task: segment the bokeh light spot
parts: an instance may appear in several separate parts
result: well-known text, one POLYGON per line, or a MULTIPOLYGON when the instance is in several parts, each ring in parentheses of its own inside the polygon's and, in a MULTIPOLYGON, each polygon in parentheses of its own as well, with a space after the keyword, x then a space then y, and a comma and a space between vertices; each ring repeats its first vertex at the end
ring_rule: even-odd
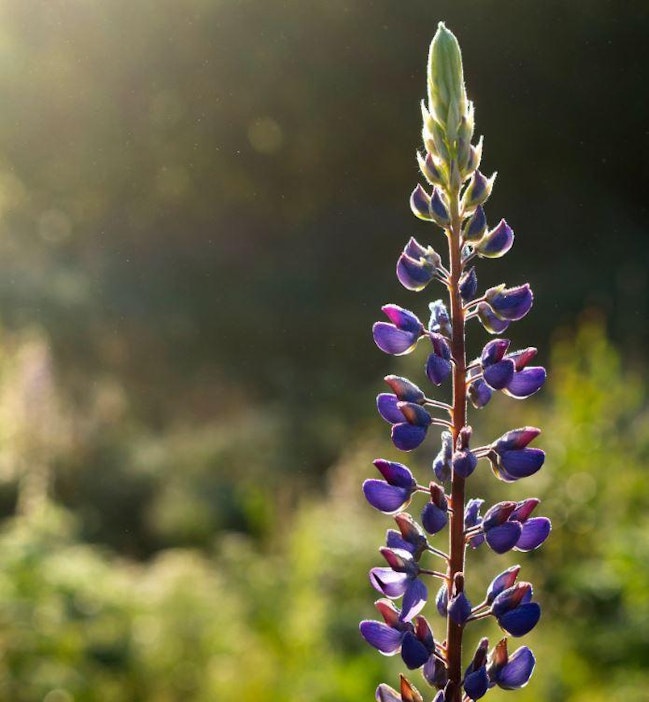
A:
POLYGON ((252 121, 248 127, 248 138, 250 143, 253 148, 260 153, 271 155, 277 152, 282 147, 284 139, 282 130, 278 123, 273 119, 269 117, 261 117, 252 121))

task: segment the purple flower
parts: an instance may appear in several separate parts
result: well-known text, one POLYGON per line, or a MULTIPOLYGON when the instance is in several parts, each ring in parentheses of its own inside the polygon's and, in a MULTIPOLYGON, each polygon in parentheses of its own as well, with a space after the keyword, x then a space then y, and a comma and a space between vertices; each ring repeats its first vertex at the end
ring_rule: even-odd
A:
POLYGON ((437 455, 433 461, 432 466, 436 476, 440 481, 444 482, 450 480, 452 471, 452 465, 451 463, 453 451, 453 441, 452 434, 447 431, 441 432, 441 448, 437 455))
POLYGON ((385 655, 393 655, 399 652, 405 633, 413 630, 412 624, 401 620, 399 611, 390 600, 380 599, 374 603, 385 621, 363 620, 359 626, 360 632, 364 639, 371 645, 385 655))
MULTIPOLYGON (((527 367, 527 363, 536 355, 536 348, 530 348, 506 354, 510 342, 506 339, 496 339, 486 343, 480 358, 480 364, 484 381, 490 390, 502 390, 505 394, 518 399, 525 399, 541 389, 547 375, 543 367, 527 367)), ((472 391, 478 398, 478 402, 483 402, 482 406, 488 402, 491 396, 481 385, 472 391), (476 394, 482 391, 483 397, 476 394)))
POLYGON ((493 579, 487 589, 486 603, 491 604, 497 595, 515 584, 520 570, 520 565, 514 565, 502 572, 493 579))
POLYGON ((398 549, 391 549, 383 547, 380 551, 388 563, 389 567, 375 567, 370 572, 370 582, 377 590, 390 599, 394 599, 403 596, 401 617, 402 621, 410 621, 425 605, 427 598, 427 588, 418 578, 420 571, 418 565, 409 551, 398 549))
POLYGON ((487 227, 487 222, 484 210, 482 206, 478 206, 473 214, 467 222, 463 232, 463 238, 466 243, 477 243, 483 236, 487 227))
POLYGON ((450 348, 446 339, 440 333, 431 332, 429 336, 432 344, 433 350, 429 356, 426 365, 426 373, 429 379, 434 385, 439 386, 450 376, 452 369, 450 348))
POLYGON ((383 305, 382 310, 390 320, 390 322, 376 322, 373 327, 373 337, 377 346, 386 353, 394 355, 401 355, 406 354, 413 350, 424 331, 422 324, 416 316, 411 312, 393 304, 383 305))
POLYGON ((432 631, 426 619, 422 616, 416 616, 413 629, 405 633, 403 639, 401 652, 402 658, 407 667, 411 670, 417 669, 423 666, 427 667, 427 677, 433 678, 435 670, 435 660, 434 656, 436 648, 432 631))
POLYGON ((485 294, 485 298, 487 303, 497 317, 503 320, 510 321, 516 321, 522 319, 529 311, 533 303, 533 295, 529 284, 525 284, 512 288, 506 288, 504 284, 490 288, 485 294))
POLYGON ((387 514, 392 514, 406 507, 410 501, 412 495, 417 488, 417 484, 410 470, 402 464, 381 459, 375 459, 374 464, 386 480, 369 479, 365 480, 362 487, 366 498, 373 507, 387 514))
POLYGON ((481 377, 470 383, 468 387, 468 391, 469 397, 474 407, 478 409, 485 407, 492 397, 493 391, 481 377))
MULTIPOLYGON (((482 518, 480 515, 480 509, 485 500, 478 498, 473 498, 468 501, 465 508, 464 519, 464 526, 465 530, 478 526, 482 524, 482 518)), ((470 538, 468 544, 474 549, 481 545, 485 539, 484 534, 478 533, 470 538)))
POLYGON ((522 582, 515 584, 499 593, 494 599, 490 610, 497 620, 500 627, 510 635, 516 637, 523 636, 533 629, 540 617, 541 612, 538 603, 531 602, 532 594, 532 587, 530 583, 522 582))
POLYGON ((494 474, 501 480, 505 482, 512 482, 531 475, 537 472, 543 464, 545 459, 545 453, 541 449, 531 448, 527 446, 534 438, 540 434, 540 430, 532 427, 524 427, 506 433, 492 444, 489 456, 494 474))
POLYGON ((397 548, 409 551, 417 562, 428 546, 428 541, 422 529, 407 512, 401 512, 393 517, 400 531, 389 529, 387 532, 386 545, 390 548, 397 548))
POLYGON ((490 681, 487 673, 487 669, 486 665, 487 661, 488 639, 483 638, 479 643, 474 655, 473 659, 465 671, 464 682, 464 688, 467 695, 473 700, 479 699, 485 695, 488 690, 490 681))
POLYGON ((427 502, 422 511, 421 518, 422 524, 425 530, 430 534, 435 534, 445 527, 448 521, 448 503, 443 489, 438 485, 431 483, 430 488, 431 500, 427 502))
POLYGON ((440 334, 448 339, 450 339, 452 335, 452 329, 450 317, 446 306, 442 300, 437 300, 429 304, 430 316, 428 326, 429 331, 440 334))
POLYGON ((391 435, 394 445, 401 450, 408 451, 414 449, 422 443, 432 420, 429 414, 420 404, 425 400, 425 395, 419 388, 408 380, 397 376, 388 376, 384 379, 396 393, 382 393, 377 396, 377 408, 382 417, 392 425, 391 435))
POLYGON ((531 677, 535 666, 535 659, 531 650, 525 646, 519 648, 509 657, 507 650, 507 639, 503 638, 496 646, 489 656, 488 673, 491 684, 496 685, 506 690, 518 689, 524 687, 531 677))
POLYGON ((511 501, 498 503, 489 509, 483 519, 475 518, 481 527, 481 531, 490 548, 497 553, 501 554, 513 549, 520 551, 528 551, 533 550, 542 544, 549 535, 551 528, 550 520, 544 517, 528 518, 532 511, 538 504, 539 500, 535 498, 529 498, 517 503, 511 501))
POLYGON ((497 258, 506 254, 512 247, 514 240, 514 235, 512 230, 503 218, 497 226, 482 237, 475 247, 476 253, 483 258, 497 258))
POLYGON ((411 238, 398 259, 396 272, 399 280, 406 289, 413 291, 423 290, 429 282, 433 279, 441 264, 440 257, 431 246, 424 247, 413 238, 411 238))
POLYGON ((510 322, 499 317, 493 310, 487 302, 480 302, 476 309, 477 315, 484 328, 491 334, 500 334, 508 328, 510 322))
POLYGON ((480 171, 476 171, 472 177, 462 196, 462 208, 465 213, 470 212, 478 206, 483 204, 488 198, 491 192, 496 175, 495 172, 488 180, 480 171))
POLYGON ((417 217, 426 221, 432 221, 442 227, 447 227, 450 223, 450 217, 441 192, 437 187, 433 188, 432 195, 429 195, 422 186, 418 184, 411 195, 410 202, 410 206, 413 213, 417 217))
POLYGON ((477 276, 475 271, 475 267, 471 267, 470 269, 464 272, 459 282, 459 290, 463 301, 468 302, 474 298, 477 292, 478 284, 477 276))

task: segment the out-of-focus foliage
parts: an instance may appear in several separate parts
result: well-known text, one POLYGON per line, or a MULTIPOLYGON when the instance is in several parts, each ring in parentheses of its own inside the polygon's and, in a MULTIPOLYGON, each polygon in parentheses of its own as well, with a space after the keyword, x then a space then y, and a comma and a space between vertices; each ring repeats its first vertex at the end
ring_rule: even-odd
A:
MULTIPOLYGON (((386 522, 364 502, 358 484, 372 470, 367 457, 394 452, 384 437, 365 432, 329 472, 327 487, 318 497, 301 496, 297 509, 265 515, 264 541, 242 532, 223 532, 202 551, 186 548, 165 549, 144 564, 131 562, 79 540, 78 519, 50 503, 4 522, 0 538, 0 700, 11 702, 116 702, 299 701, 348 702, 372 698, 377 679, 395 679, 400 662, 378 656, 357 635, 358 619, 374 615, 366 570, 379 562, 378 548, 386 522)), ((649 448, 649 411, 645 394, 646 375, 625 367, 597 321, 586 321, 574 336, 559 336, 553 347, 550 383, 544 397, 525 407, 508 398, 496 399, 515 414, 516 422, 544 425, 543 445, 548 451, 547 470, 522 485, 506 486, 512 497, 534 494, 544 497, 540 511, 553 519, 554 531, 545 548, 526 557, 521 576, 535 581, 544 611, 542 622, 529 638, 539 663, 530 686, 517 694, 521 702, 616 700, 643 702, 649 679, 646 661, 649 656, 649 495, 646 489, 646 465, 649 448)), ((482 559, 480 552, 470 552, 471 581, 487 583, 494 574, 493 558, 482 559)), ((471 627, 471 637, 500 635, 494 622, 482 622, 471 627)), ((486 437, 501 430, 480 413, 475 426, 486 437)), ((498 488, 485 465, 477 475, 482 488, 498 488)), ((509 693, 493 690, 489 699, 506 701, 509 693)), ((510 554, 501 557, 503 568, 516 559, 510 554)))

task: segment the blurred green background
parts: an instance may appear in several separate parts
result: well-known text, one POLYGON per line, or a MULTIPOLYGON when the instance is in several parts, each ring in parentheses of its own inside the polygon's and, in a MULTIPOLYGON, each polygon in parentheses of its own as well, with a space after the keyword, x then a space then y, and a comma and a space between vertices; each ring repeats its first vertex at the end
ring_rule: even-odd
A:
MULTIPOLYGON (((540 396, 523 404, 504 398, 471 419, 481 442, 528 422, 543 427, 547 467, 524 485, 504 486, 480 470, 470 491, 492 501, 538 494, 555 530, 543 550, 516 559, 471 553, 469 595, 475 598, 495 573, 519 561, 545 612, 529 640, 539 659, 533 680, 523 693, 490 692, 488 699, 555 702, 649 701, 649 454, 648 353, 649 5, 642 1, 472 0, 2 0, 0 7, 0 698, 1 702, 354 702, 372 699, 378 681, 396 683, 399 661, 378 656, 358 636, 358 620, 375 615, 366 570, 380 561, 377 550, 391 521, 371 511, 359 490, 375 456, 398 457, 373 406, 385 374, 398 371, 421 383, 421 358, 391 359, 376 351, 369 329, 389 300, 423 311, 426 303, 398 287, 393 265, 408 236, 439 237, 409 214, 408 197, 418 178, 416 163, 427 48, 439 20, 445 20, 462 44, 469 94, 476 102, 477 132, 486 134, 484 170, 500 172, 487 212, 493 224, 505 215, 518 237, 508 258, 480 266, 481 284, 532 282, 538 300, 531 315, 511 331, 515 345, 539 345, 551 379, 540 396)), ((426 478, 434 439, 408 462, 426 478)), ((468 638, 501 633, 493 623, 482 622, 468 638)), ((473 351, 486 338, 475 328, 473 351)))

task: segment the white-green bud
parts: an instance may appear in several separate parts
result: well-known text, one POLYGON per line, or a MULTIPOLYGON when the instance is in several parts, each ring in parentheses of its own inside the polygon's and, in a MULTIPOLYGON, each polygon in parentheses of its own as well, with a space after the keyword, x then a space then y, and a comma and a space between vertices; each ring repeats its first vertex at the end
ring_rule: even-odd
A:
POLYGON ((463 74, 461 51, 455 35, 440 22, 436 33, 430 46, 428 68, 428 88, 429 110, 431 114, 444 130, 449 144, 454 143, 458 136, 458 131, 463 118, 469 121, 467 98, 463 74))

